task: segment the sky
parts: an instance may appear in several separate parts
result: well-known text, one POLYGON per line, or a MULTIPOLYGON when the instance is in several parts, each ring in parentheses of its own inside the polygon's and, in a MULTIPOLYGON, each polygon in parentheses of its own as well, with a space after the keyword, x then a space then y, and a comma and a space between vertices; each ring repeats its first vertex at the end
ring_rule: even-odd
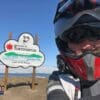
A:
MULTIPOLYGON (((24 32, 28 32, 32 34, 33 36, 37 33, 38 33, 39 39, 39 43, 40 49, 45 55, 45 63, 44 63, 39 71, 41 72, 42 70, 42 68, 48 72, 49 71, 56 67, 56 55, 58 54, 58 50, 55 43, 55 36, 54 32, 53 19, 55 14, 56 8, 57 5, 60 0, 42 0, 44 1, 38 0, 0 0, 0 51, 2 52, 4 49, 4 44, 8 39, 8 33, 11 32, 12 32, 12 39, 13 39, 17 40, 20 34, 24 32), (47 68, 44 68, 45 67, 47 68)), ((2 72, 3 69, 1 68, 0 72, 2 72)), ((20 71, 24 72, 23 71, 22 68, 20 71)), ((32 69, 28 69, 28 73, 30 70, 32 69)), ((17 72, 19 71, 18 69, 17 72)))

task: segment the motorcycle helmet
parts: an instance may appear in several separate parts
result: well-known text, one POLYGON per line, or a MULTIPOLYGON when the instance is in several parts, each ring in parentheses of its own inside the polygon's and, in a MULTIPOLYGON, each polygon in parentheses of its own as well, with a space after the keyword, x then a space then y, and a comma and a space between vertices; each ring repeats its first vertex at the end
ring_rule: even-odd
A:
POLYGON ((64 61, 65 62, 67 63, 68 67, 73 74, 78 77, 84 80, 96 80, 100 79, 100 0, 64 0, 58 4, 57 11, 54 20, 54 27, 56 39, 55 38, 57 46, 64 61))

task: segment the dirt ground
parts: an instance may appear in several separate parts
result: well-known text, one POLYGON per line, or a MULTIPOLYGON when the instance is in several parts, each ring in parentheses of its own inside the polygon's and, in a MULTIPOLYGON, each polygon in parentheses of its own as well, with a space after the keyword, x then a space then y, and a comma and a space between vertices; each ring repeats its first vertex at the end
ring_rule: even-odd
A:
MULTIPOLYGON (((48 81, 48 79, 44 78, 36 78, 35 84, 35 88, 33 91, 31 88, 32 79, 28 77, 12 77, 14 78, 9 78, 8 82, 8 86, 6 87, 8 87, 7 91, 3 92, 5 93, 0 95, 0 100, 46 100, 46 89, 48 81)), ((0 79, 0 84, 3 84, 3 79, 0 79)))

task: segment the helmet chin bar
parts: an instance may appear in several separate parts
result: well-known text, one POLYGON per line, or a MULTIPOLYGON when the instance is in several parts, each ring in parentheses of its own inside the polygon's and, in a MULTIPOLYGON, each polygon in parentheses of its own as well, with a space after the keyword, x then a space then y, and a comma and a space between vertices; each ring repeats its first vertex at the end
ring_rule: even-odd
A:
POLYGON ((81 79, 82 80, 95 81, 99 79, 100 79, 100 57, 98 57, 90 53, 88 53, 81 57, 77 59, 74 59, 65 55, 61 53, 61 55, 57 56, 57 60, 58 66, 60 72, 65 72, 65 74, 70 74, 67 72, 69 72, 75 77, 77 77, 81 79))
POLYGON ((88 80, 91 80, 89 81, 94 80, 94 76, 95 66, 95 61, 94 63, 95 59, 95 56, 91 54, 88 54, 84 56, 83 59, 84 63, 86 67, 87 72, 87 76, 88 80))

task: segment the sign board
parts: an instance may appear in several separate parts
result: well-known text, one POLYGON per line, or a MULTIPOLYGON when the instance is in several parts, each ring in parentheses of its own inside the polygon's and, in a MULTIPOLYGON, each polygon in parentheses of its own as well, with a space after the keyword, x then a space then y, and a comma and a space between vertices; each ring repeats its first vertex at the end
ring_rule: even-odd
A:
POLYGON ((14 40, 8 40, 5 44, 5 51, 0 54, 0 59, 3 63, 9 67, 14 67, 12 68, 19 67, 25 67, 23 68, 32 67, 38 67, 42 65, 44 61, 44 54, 39 50, 39 46, 34 44, 34 39, 31 35, 27 33, 23 33, 19 38, 18 41, 14 40))

